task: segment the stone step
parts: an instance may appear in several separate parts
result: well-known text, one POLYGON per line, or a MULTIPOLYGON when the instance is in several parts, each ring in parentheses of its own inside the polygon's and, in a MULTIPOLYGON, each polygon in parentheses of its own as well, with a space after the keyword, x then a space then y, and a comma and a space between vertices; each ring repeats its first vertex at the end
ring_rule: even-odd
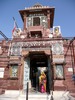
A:
POLYGON ((0 89, 0 95, 5 93, 5 90, 4 89, 0 89))
POLYGON ((71 96, 75 98, 75 91, 74 93, 70 93, 71 96))
MULTIPOLYGON (((17 90, 11 91, 13 90, 7 90, 5 93, 5 97, 8 98, 15 98, 13 99, 17 98, 17 100, 26 100, 26 92, 20 91, 15 91, 17 90)), ((42 93, 38 92, 34 91, 36 92, 29 92, 28 95, 28 100, 40 100, 38 99, 43 100, 49 100, 47 99, 48 97, 47 93, 42 93)))
POLYGON ((55 86, 54 89, 55 90, 61 91, 62 90, 63 91, 67 89, 65 88, 67 87, 63 86, 58 87, 60 86, 55 86))
MULTIPOLYGON (((28 100, 71 100, 75 100, 75 98, 74 98, 71 96, 70 95, 69 91, 53 91, 53 98, 55 99, 51 99, 51 95, 49 95, 46 93, 35 92, 37 91, 29 93, 28 98, 28 100), (72 97, 74 99, 71 99, 72 97), (69 98, 70 98, 70 99, 69 99, 69 98)), ((13 90, 6 90, 5 93, 6 94, 0 95, 0 100, 26 100, 26 93, 22 91, 17 90, 19 91, 13 90)), ((52 92, 51 93, 52 95, 52 92)))
POLYGON ((69 88, 70 95, 72 92, 75 96, 75 88, 69 88))
MULTIPOLYGON (((48 96, 47 98, 47 95, 40 95, 36 94, 38 95, 28 95, 28 100, 40 100, 38 99, 43 100, 47 100, 48 96)), ((22 96, 18 97, 18 100, 25 100, 26 99, 26 95, 22 95, 24 96, 20 95, 22 96)))

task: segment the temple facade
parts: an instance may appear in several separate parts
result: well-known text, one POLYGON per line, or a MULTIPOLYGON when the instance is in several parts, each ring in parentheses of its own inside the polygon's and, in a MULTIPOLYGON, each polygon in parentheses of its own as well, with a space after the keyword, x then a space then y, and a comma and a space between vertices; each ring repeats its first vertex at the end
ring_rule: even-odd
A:
POLYGON ((3 90, 7 89, 14 90, 21 90, 26 91, 27 87, 27 83, 29 91, 33 91, 31 90, 42 92, 48 92, 49 94, 50 90, 56 91, 54 90, 69 90, 69 91, 74 93, 75 91, 75 81, 74 83, 75 77, 75 53, 74 55, 75 49, 75 38, 71 39, 73 40, 67 38, 67 39, 62 37, 60 26, 53 26, 54 15, 55 7, 43 6, 40 4, 35 4, 34 6, 27 8, 23 9, 25 10, 20 10, 19 12, 23 21, 23 29, 17 28, 16 27, 13 31, 12 38, 11 40, 1 40, 0 43, 0 90, 3 89, 3 90))

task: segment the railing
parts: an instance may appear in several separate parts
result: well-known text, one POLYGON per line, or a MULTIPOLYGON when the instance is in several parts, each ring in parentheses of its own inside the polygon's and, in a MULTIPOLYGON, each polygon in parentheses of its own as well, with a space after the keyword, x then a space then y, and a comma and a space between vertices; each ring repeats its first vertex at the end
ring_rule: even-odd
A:
POLYGON ((29 83, 27 81, 27 85, 26 94, 26 100, 28 100, 28 93, 29 83))

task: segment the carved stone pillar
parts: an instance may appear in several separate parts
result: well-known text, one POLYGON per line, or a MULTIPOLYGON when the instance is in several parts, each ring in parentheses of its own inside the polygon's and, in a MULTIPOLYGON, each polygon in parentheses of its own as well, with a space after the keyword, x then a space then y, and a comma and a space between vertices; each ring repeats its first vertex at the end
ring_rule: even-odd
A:
POLYGON ((26 30, 26 12, 23 17, 24 17, 24 30, 26 30))
POLYGON ((50 30, 50 11, 48 9, 47 13, 47 17, 48 27, 50 30))

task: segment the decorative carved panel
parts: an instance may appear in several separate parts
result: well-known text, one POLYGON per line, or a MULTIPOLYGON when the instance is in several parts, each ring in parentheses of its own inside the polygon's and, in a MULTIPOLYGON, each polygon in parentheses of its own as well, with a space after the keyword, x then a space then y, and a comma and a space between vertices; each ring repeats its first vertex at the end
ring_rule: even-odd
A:
POLYGON ((21 44, 20 46, 19 42, 15 43, 12 43, 11 50, 11 55, 21 55, 21 44))
POLYGON ((32 26, 32 17, 27 17, 27 27, 32 26))
POLYGON ((55 54, 63 54, 63 45, 64 44, 56 43, 52 45, 52 53, 55 54))
POLYGON ((46 28, 48 27, 47 18, 47 16, 42 16, 40 21, 42 26, 46 28))

